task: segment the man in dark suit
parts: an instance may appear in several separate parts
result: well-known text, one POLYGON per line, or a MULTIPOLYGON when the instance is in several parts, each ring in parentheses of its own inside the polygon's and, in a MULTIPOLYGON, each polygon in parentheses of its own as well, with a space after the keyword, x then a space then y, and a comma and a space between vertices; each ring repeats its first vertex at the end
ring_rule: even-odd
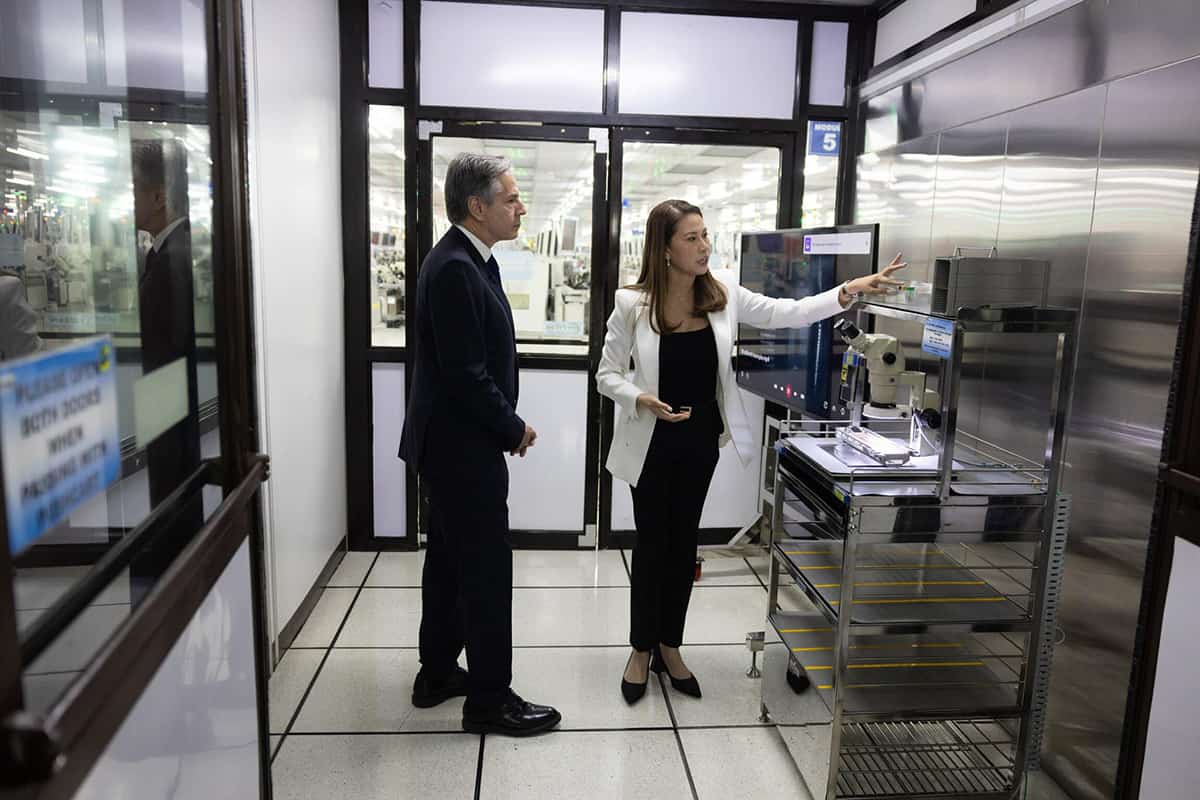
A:
POLYGON ((497 242, 516 238, 524 211, 508 159, 462 153, 448 166, 445 189, 447 213, 454 226, 431 251, 421 268, 409 332, 416 359, 399 455, 418 473, 429 504, 428 544, 422 581, 421 668, 414 684, 412 702, 419 707, 430 707, 464 694, 463 728, 469 732, 529 735, 552 729, 562 719, 555 709, 528 703, 510 689, 512 656, 512 553, 508 540, 508 471, 504 453, 523 456, 537 435, 517 414, 518 372, 513 317, 491 249, 497 242), (456 662, 465 645, 470 674, 456 662))
MULTIPOLYGON (((154 238, 139 275, 139 312, 143 374, 169 367, 178 371, 186 384, 187 411, 185 416, 149 443, 138 442, 146 449, 151 508, 158 506, 197 469, 201 461, 198 404, 196 335, 195 331, 192 246, 188 209, 186 149, 173 139, 149 138, 132 141, 132 168, 135 226, 154 238)), ((184 507, 172 525, 130 567, 136 593, 149 587, 203 523, 202 501, 198 492, 184 507)))

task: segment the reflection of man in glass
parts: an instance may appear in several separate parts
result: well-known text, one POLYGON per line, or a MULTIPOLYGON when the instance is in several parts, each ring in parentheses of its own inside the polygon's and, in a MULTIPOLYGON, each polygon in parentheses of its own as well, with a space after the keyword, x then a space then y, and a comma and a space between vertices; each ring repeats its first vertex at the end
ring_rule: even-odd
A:
POLYGON ((7 359, 15 359, 37 351, 42 348, 42 342, 37 332, 37 316, 26 301, 23 281, 14 273, 0 268, 0 361, 7 359))
MULTIPOLYGON (((187 414, 150 443, 139 442, 147 451, 151 507, 156 507, 200 465, 200 455, 191 235, 188 213, 188 185, 186 150, 173 139, 135 139, 132 144, 132 167, 135 226, 153 238, 139 275, 139 307, 143 374, 170 367, 186 385, 178 389, 186 392, 187 414)), ((202 522, 202 509, 198 494, 172 528, 184 536, 194 532, 202 522)), ((177 548, 168 546, 159 549, 154 572, 170 563, 177 548)))

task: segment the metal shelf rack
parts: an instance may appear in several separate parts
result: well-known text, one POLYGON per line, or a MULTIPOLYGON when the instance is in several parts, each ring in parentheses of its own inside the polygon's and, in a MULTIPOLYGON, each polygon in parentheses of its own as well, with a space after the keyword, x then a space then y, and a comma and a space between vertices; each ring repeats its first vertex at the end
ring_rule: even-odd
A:
MULTIPOLYGON (((838 442, 835 421, 790 422, 780 436, 770 532, 769 618, 778 640, 768 644, 764 658, 763 713, 777 724, 812 792, 817 798, 980 798, 1010 800, 1018 795, 1025 772, 1037 768, 1070 501, 1058 491, 1075 340, 1075 312, 1044 308, 964 308, 946 319, 954 326, 950 354, 941 361, 942 428, 938 452, 898 467, 866 463, 838 442), (968 333, 1038 333, 1058 337, 1044 458, 1041 464, 957 429, 958 388, 968 333), (772 675, 806 676, 811 688, 796 692, 795 684, 772 675)), ((934 316, 911 309, 865 304, 859 312, 920 323, 934 316)))

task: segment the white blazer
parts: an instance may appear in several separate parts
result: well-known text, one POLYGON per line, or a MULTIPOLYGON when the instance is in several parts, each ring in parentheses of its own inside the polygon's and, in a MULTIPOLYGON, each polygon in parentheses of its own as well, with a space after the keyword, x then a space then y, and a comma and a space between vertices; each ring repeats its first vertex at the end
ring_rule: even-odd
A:
MULTIPOLYGON (((612 475, 635 487, 643 468, 657 418, 650 411, 638 408, 637 397, 644 393, 659 396, 659 336, 650 325, 648 299, 644 293, 631 289, 617 289, 614 309, 607 323, 607 333, 597 377, 598 390, 618 406, 615 431, 606 466, 612 475), (631 356, 635 369, 629 373, 631 356)), ((749 464, 752 458, 752 429, 732 370, 733 342, 739 321, 765 329, 807 326, 842 312, 839 287, 815 296, 798 300, 770 298, 741 287, 731 270, 715 270, 711 273, 725 287, 728 301, 724 310, 708 314, 718 353, 717 399, 725 430, 718 443, 723 448, 731 439, 742 464, 749 464)))

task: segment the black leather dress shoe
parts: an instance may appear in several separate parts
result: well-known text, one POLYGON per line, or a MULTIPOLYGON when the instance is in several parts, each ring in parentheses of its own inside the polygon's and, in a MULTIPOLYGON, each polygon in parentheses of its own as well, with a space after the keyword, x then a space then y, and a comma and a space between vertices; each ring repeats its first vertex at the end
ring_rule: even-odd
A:
POLYGON ((434 678, 428 675, 424 669, 419 672, 414 682, 412 697, 412 704, 419 708, 432 708, 451 698, 465 696, 467 692, 468 672, 456 665, 454 670, 449 676, 434 678))
POLYGON ((482 711, 470 710, 464 707, 463 728, 466 732, 484 734, 488 733, 520 737, 533 735, 547 731, 558 725, 561 720, 561 714, 553 708, 527 702, 514 693, 509 700, 497 707, 482 711))

